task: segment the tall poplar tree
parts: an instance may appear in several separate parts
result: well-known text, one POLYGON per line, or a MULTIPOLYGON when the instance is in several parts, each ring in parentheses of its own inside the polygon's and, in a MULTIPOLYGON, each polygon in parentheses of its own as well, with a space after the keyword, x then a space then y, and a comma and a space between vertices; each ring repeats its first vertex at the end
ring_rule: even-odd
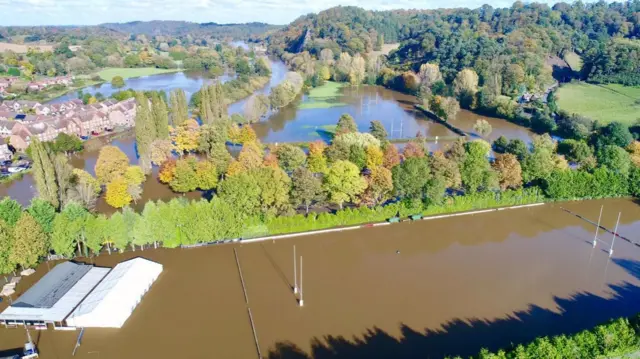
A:
POLYGON ((181 89, 177 89, 172 91, 170 95, 171 101, 171 122, 174 127, 181 126, 188 118, 188 109, 186 97, 185 92, 181 89))
POLYGON ((152 112, 155 131, 155 139, 167 139, 169 135, 169 131, 168 128, 169 124, 168 111, 167 106, 163 99, 159 96, 154 96, 152 99, 152 112))
POLYGON ((50 203, 56 208, 60 207, 59 191, 52 154, 50 153, 38 139, 33 139, 31 146, 31 154, 33 162, 34 177, 37 189, 41 198, 50 203))
POLYGON ((142 92, 137 92, 136 95, 137 109, 135 121, 135 129, 137 149, 138 153, 140 156, 140 165, 145 173, 149 173, 151 170, 151 162, 150 158, 151 152, 151 144, 155 137, 155 125, 153 121, 153 117, 149 105, 149 101, 142 92))

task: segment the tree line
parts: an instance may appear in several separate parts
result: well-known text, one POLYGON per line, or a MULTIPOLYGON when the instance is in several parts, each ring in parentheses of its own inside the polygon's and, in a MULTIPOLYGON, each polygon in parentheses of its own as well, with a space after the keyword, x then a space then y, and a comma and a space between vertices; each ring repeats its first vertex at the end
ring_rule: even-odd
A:
MULTIPOLYGON (((299 231, 384 220, 390 217, 438 213, 534 202, 549 199, 566 199, 640 195, 640 143, 634 141, 626 128, 612 125, 590 144, 585 141, 567 140, 557 143, 548 135, 536 136, 530 146, 519 140, 498 139, 492 145, 482 140, 467 141, 462 138, 450 144, 446 150, 430 153, 424 137, 417 137, 400 150, 388 141, 384 127, 377 121, 371 122, 370 133, 360 133, 350 115, 343 115, 338 122, 334 138, 329 145, 319 141, 309 144, 308 153, 293 144, 262 145, 249 125, 239 126, 228 119, 219 119, 200 126, 193 120, 185 121, 167 135, 171 150, 152 160, 161 166, 157 178, 176 192, 205 191, 211 199, 190 202, 183 199, 147 203, 141 213, 134 212, 128 205, 139 197, 140 184, 146 179, 142 166, 131 166, 126 155, 111 145, 102 149, 95 168, 96 177, 67 165, 65 156, 53 154, 46 146, 34 140, 34 176, 39 195, 26 210, 8 197, 0 203, 0 232, 5 235, 2 257, 9 267, 34 265, 42 256, 52 252, 64 256, 98 254, 104 246, 113 251, 159 244, 168 247, 242 237, 299 231), (104 189, 107 203, 122 210, 109 217, 92 213, 91 201, 104 189), (230 142, 242 144, 240 152, 233 157, 226 146, 230 142), (490 158, 491 147, 497 155, 490 158), (569 161, 576 164, 572 170, 569 161)), ((153 100, 144 98, 143 103, 153 104, 153 100)))

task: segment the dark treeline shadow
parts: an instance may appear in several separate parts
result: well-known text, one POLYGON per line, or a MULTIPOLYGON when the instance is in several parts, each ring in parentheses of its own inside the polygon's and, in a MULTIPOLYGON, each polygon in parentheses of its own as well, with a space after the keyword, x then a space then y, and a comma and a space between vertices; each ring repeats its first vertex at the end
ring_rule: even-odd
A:
MULTIPOLYGON (((468 357, 477 354, 483 347, 495 352, 501 348, 507 349, 519 344, 526 344, 537 337, 564 334, 570 335, 606 322, 612 318, 634 316, 640 309, 640 287, 624 281, 621 285, 607 285, 614 296, 608 299, 590 293, 580 292, 568 298, 554 297, 557 308, 556 312, 531 304, 527 310, 512 313, 507 318, 488 321, 475 318, 465 319, 456 319, 445 324, 438 330, 425 329, 418 331, 404 324, 400 325, 402 335, 397 338, 376 327, 367 329, 361 336, 350 338, 329 335, 311 338, 311 353, 306 352, 291 342, 278 342, 268 353, 268 359, 342 359, 365 358, 396 358, 403 359, 416 358, 439 359, 457 356, 468 357)), ((637 278, 640 279, 640 261, 617 259, 613 261, 637 278)))

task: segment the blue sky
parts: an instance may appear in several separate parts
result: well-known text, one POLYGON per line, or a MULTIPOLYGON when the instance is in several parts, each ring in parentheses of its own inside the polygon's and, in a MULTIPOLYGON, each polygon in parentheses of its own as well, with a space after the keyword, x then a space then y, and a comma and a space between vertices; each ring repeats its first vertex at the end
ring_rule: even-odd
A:
POLYGON ((511 6, 512 0, 489 1, 485 0, 304 0, 90 0, 0 0, 0 25, 89 25, 107 22, 124 22, 138 20, 183 20, 197 22, 231 23, 257 21, 275 24, 286 24, 301 15, 339 5, 354 5, 369 9, 384 10, 401 8, 478 7, 485 3, 489 3, 495 7, 511 6))

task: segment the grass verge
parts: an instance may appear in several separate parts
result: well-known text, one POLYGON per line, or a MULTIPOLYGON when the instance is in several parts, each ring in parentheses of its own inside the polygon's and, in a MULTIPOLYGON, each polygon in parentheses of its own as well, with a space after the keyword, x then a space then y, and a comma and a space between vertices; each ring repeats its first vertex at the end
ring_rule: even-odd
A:
POLYGON ((150 68, 107 68, 95 73, 99 76, 106 81, 111 81, 114 76, 121 76, 125 79, 139 77, 162 74, 167 73, 171 73, 180 71, 180 69, 163 69, 148 67, 150 68))

